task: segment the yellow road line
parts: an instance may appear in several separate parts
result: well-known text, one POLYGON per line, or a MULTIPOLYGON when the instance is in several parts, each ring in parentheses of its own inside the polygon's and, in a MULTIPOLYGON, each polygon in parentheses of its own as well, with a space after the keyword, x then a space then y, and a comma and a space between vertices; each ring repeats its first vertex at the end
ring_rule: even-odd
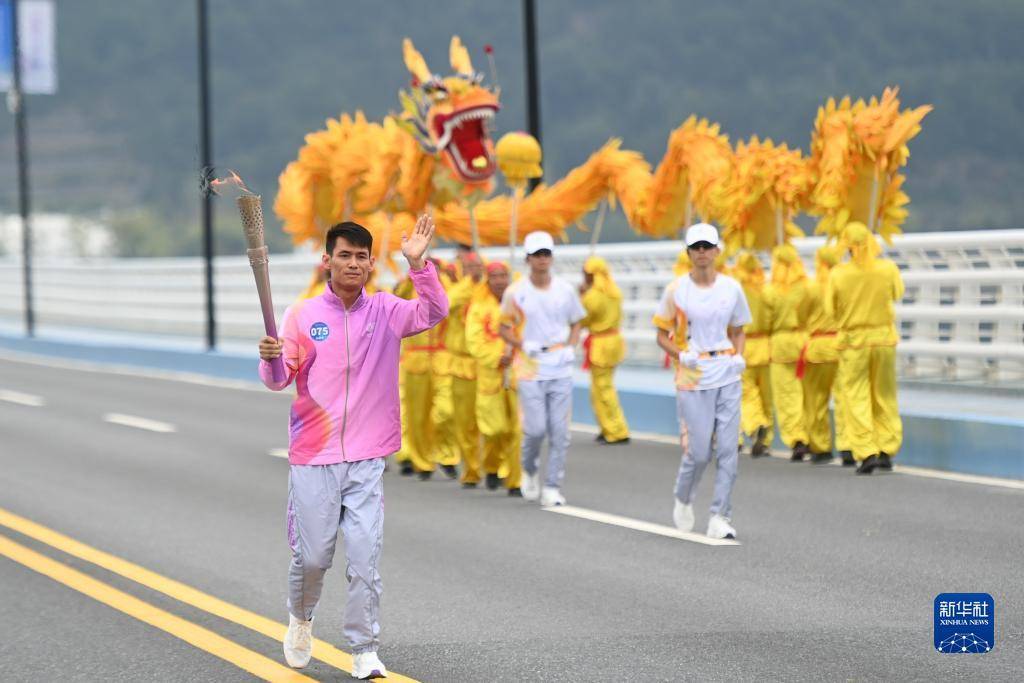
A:
MULTIPOLYGON (((68 554, 91 563, 198 609, 243 626, 282 643, 288 627, 272 620, 209 595, 189 586, 87 545, 32 521, 0 508, 0 524, 68 554)), ((347 672, 352 669, 352 657, 329 643, 314 638, 313 657, 325 663, 347 672)), ((388 680, 403 683, 418 683, 414 679, 389 671, 388 680)))
POLYGON ((216 656, 266 681, 310 681, 314 680, 206 629, 123 592, 0 535, 0 554, 81 593, 178 638, 193 646, 216 656))

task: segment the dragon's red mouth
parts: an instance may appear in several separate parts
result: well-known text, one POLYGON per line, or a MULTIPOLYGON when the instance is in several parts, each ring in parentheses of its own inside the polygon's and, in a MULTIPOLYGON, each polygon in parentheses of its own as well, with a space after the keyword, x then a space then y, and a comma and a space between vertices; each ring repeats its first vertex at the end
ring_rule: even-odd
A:
POLYGON ((490 148, 486 123, 492 119, 497 108, 490 105, 482 105, 459 110, 448 115, 439 115, 433 120, 434 131, 438 139, 438 148, 447 154, 457 172, 465 181, 483 181, 489 179, 495 173, 495 163, 490 148))

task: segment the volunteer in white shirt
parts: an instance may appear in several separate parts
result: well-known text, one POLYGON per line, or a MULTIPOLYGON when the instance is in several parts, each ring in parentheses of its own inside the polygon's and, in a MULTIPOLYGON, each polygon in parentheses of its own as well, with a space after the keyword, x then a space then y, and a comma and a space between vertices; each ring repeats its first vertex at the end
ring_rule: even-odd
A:
POLYGON ((731 523, 731 493, 737 473, 740 412, 742 391, 741 376, 745 367, 743 326, 752 322, 751 314, 741 285, 732 278, 716 272, 715 260, 721 251, 718 230, 712 225, 702 223, 690 227, 686 233, 687 252, 693 268, 666 287, 656 317, 659 347, 680 358, 677 379, 677 405, 684 448, 675 489, 674 522, 680 530, 691 531, 696 521, 691 498, 704 470, 713 455, 718 460, 707 535, 713 538, 736 538, 736 532, 731 523), (687 338, 686 351, 680 351, 669 335, 680 317, 686 320, 687 338))
POLYGON ((566 501, 561 492, 564 475, 566 453, 570 444, 569 424, 571 419, 572 368, 585 310, 574 287, 568 282, 551 274, 554 242, 548 233, 536 231, 527 234, 523 243, 530 274, 509 286, 503 297, 501 334, 509 344, 520 352, 513 366, 516 370, 523 432, 521 457, 523 472, 521 487, 524 500, 539 500, 543 506, 564 505, 566 501), (541 446, 546 435, 549 440, 549 453, 543 488, 540 483, 539 461, 541 446))

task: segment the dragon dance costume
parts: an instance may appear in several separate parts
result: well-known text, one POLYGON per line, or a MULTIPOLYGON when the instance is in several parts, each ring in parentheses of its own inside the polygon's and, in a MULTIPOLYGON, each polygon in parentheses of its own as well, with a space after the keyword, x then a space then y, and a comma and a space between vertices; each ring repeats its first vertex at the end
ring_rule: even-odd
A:
POLYGON ((593 283, 584 293, 581 300, 586 313, 581 325, 590 332, 584 341, 585 355, 583 369, 589 369, 591 374, 590 392, 592 408, 600 430, 600 438, 607 443, 617 443, 629 440, 629 428, 622 410, 614 383, 614 370, 622 361, 625 355, 625 343, 620 330, 622 311, 622 294, 612 278, 607 264, 604 259, 594 256, 587 259, 583 268, 585 272, 593 277, 593 283))

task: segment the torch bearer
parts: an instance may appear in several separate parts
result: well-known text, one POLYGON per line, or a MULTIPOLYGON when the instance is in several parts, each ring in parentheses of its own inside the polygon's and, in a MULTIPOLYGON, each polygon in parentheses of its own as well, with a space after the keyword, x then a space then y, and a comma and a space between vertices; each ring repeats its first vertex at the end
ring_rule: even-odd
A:
MULTIPOLYGON (((247 253, 254 276, 264 321, 265 333, 274 339, 278 338, 269 280, 269 263, 268 250, 264 241, 264 224, 260 195, 244 194, 236 199, 247 244, 247 253)), ((270 361, 274 383, 279 383, 285 381, 286 375, 282 356, 270 361)))

